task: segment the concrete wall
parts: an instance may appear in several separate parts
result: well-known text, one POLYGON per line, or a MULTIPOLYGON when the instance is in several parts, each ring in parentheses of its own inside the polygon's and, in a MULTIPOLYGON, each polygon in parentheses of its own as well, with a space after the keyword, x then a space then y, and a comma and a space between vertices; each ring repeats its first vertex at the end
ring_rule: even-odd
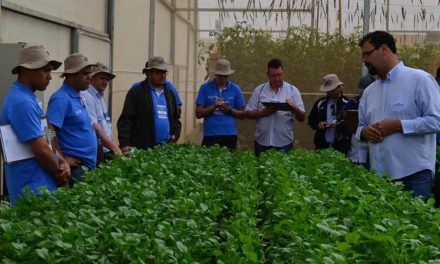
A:
MULTIPOLYGON (((82 52, 92 61, 99 61, 109 65, 117 76, 112 83, 107 96, 110 101, 110 108, 113 121, 113 131, 117 137, 116 122, 121 112, 126 93, 133 83, 145 79, 142 70, 148 57, 155 55, 163 56, 167 62, 171 63, 168 79, 174 83, 178 90, 183 102, 182 122, 183 126, 181 142, 186 141, 188 135, 192 133, 195 125, 194 108, 194 95, 200 84, 198 70, 196 63, 197 41, 197 21, 194 11, 182 10, 176 8, 195 8, 197 0, 132 0, 128 1, 120 0, 56 0, 0 0, 0 43, 13 43, 22 42, 43 44, 51 53, 54 58, 62 61, 70 54, 74 52, 82 52)), ((48 100, 52 93, 57 90, 63 80, 58 76, 63 70, 63 66, 52 75, 53 79, 50 85, 44 94, 44 109, 46 109, 48 100)))

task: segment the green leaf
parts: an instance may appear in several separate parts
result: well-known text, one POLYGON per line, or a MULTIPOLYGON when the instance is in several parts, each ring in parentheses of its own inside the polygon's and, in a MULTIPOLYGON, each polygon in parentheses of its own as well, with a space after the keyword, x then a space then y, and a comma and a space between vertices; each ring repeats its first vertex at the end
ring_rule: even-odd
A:
POLYGON ((46 258, 49 256, 49 252, 47 248, 40 248, 35 250, 37 251, 36 252, 38 256, 44 259, 48 259, 46 258))
POLYGON ((188 249, 182 242, 178 241, 176 243, 177 248, 183 253, 184 253, 188 252, 188 249))
POLYGON ((359 240, 361 236, 358 232, 355 232, 351 233, 347 233, 345 236, 345 240, 349 243, 353 243, 359 241, 359 240))

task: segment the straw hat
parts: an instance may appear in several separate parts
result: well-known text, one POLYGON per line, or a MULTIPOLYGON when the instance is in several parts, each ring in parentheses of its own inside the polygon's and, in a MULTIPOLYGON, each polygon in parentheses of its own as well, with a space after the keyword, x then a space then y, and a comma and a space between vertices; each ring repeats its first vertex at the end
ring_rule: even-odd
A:
POLYGON ((345 84, 339 80, 336 74, 329 74, 323 77, 323 83, 320 87, 319 90, 322 92, 329 92, 336 89, 337 88, 341 85, 345 84))
POLYGON ((143 70, 143 74, 144 73, 148 70, 155 69, 166 71, 168 70, 168 66, 165 62, 163 57, 157 56, 156 56, 149 58, 149 59, 146 64, 146 65, 143 70))
POLYGON ((59 76, 64 78, 66 74, 72 74, 76 73, 89 66, 96 66, 96 64, 92 63, 89 62, 87 58, 81 53, 74 53, 67 57, 64 61, 64 72, 59 76))
POLYGON ((111 81, 114 77, 115 79, 115 75, 110 72, 108 67, 105 65, 99 62, 97 62, 95 66, 92 66, 92 70, 91 77, 94 77, 96 74, 101 73, 106 74, 110 79, 111 81))
POLYGON ((49 64, 52 64, 55 70, 59 68, 62 63, 51 58, 49 52, 41 45, 30 45, 25 47, 24 47, 19 51, 18 64, 11 71, 12 74, 18 74, 20 67, 31 69, 38 69, 43 67, 49 64))
POLYGON ((227 76, 232 75, 235 71, 236 70, 231 70, 229 61, 225 59, 220 59, 216 62, 216 66, 215 69, 212 73, 215 75, 223 75, 227 76))

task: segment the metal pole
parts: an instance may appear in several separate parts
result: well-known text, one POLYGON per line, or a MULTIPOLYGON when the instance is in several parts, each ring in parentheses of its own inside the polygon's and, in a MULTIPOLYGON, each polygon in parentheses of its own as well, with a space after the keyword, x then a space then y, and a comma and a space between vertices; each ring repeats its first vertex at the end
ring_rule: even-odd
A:
POLYGON ((342 36, 342 5, 341 0, 339 0, 339 8, 338 12, 339 24, 339 34, 341 38, 342 36))
POLYGON ((154 52, 155 32, 155 0, 151 0, 150 2, 150 6, 149 31, 149 57, 150 57, 154 56, 154 52))
POLYGON ((390 0, 387 0, 386 15, 386 30, 388 33, 389 29, 389 10, 390 0))
POLYGON ((326 10, 327 18, 326 28, 326 32, 329 33, 329 0, 327 0, 326 10))
MULTIPOLYGON (((369 33, 369 29, 370 11, 370 0, 364 0, 364 4, 363 29, 363 34, 364 36, 369 33)), ((364 76, 368 74, 368 71, 365 65, 363 63, 361 71, 362 69, 361 75, 364 76)))

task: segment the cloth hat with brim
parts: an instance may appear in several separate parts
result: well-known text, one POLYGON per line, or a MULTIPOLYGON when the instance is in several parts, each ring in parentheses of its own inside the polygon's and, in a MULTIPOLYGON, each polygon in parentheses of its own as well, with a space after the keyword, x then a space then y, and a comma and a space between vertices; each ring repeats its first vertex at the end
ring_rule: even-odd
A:
POLYGON ((211 72, 215 75, 222 75, 227 76, 232 75, 235 71, 236 70, 231 70, 230 64, 228 60, 224 59, 219 59, 216 63, 216 65, 215 69, 211 72))
POLYGON ((66 74, 74 74, 79 72, 86 67, 91 66, 96 66, 96 64, 89 62, 87 58, 81 53, 74 53, 67 57, 64 61, 64 71, 60 76, 60 77, 64 78, 66 74))
POLYGON ((51 58, 49 52, 41 45, 29 45, 24 47, 19 51, 18 62, 17 66, 14 67, 11 71, 12 74, 18 74, 20 67, 31 69, 38 69, 50 64, 53 66, 54 70, 58 69, 62 63, 51 58))
POLYGON ((147 62, 146 65, 143 69, 143 73, 145 73, 147 71, 152 69, 156 69, 166 71, 168 70, 168 66, 163 57, 157 56, 153 56, 155 57, 151 57, 147 62))
POLYGON ((116 77, 115 75, 110 72, 108 67, 105 65, 97 61, 96 66, 92 66, 92 70, 91 77, 93 77, 98 74, 101 73, 107 75, 109 78, 111 80, 116 77))
POLYGON ((320 86, 319 90, 322 92, 329 92, 336 89, 340 86, 344 84, 344 83, 339 80, 336 74, 329 74, 325 76, 324 76, 322 85, 320 86))

